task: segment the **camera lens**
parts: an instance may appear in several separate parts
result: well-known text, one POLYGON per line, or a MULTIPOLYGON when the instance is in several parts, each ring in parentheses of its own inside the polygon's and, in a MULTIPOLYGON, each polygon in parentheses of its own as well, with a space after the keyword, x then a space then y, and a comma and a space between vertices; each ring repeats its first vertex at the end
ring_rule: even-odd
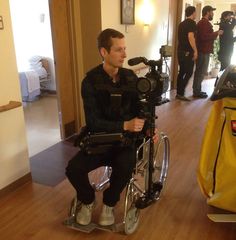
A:
POLYGON ((151 85, 150 81, 146 78, 139 78, 137 82, 137 86, 136 84, 137 90, 141 93, 148 93, 151 89, 151 85))

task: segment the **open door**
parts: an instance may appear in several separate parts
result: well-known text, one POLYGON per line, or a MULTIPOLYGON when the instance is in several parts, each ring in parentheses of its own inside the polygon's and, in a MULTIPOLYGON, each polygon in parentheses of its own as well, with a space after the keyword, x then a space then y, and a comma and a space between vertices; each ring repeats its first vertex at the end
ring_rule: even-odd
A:
POLYGON ((51 23, 53 46, 54 51, 55 67, 55 73, 57 86, 58 100, 59 118, 62 140, 72 135, 76 132, 76 113, 74 97, 75 96, 74 92, 75 90, 74 86, 73 71, 73 65, 70 34, 70 28, 69 14, 70 10, 68 5, 67 0, 49 0, 49 4, 51 23))
POLYGON ((182 12, 183 4, 183 0, 179 1, 175 1, 169 0, 169 15, 168 38, 168 42, 171 46, 172 44, 172 53, 171 72, 171 89, 176 88, 177 82, 178 69, 177 50, 178 40, 177 35, 178 29, 178 25, 181 21, 182 12))

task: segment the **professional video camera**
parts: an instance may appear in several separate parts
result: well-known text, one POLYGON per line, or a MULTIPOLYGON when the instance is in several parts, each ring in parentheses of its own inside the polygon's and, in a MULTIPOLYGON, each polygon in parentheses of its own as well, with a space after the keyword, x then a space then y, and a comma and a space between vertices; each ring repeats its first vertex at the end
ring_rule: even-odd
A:
POLYGON ((165 94, 168 89, 170 80, 169 79, 169 75, 165 72, 164 74, 163 69, 163 62, 165 62, 167 70, 168 69, 169 69, 167 64, 166 62, 166 58, 171 56, 171 47, 167 45, 165 45, 160 48, 161 59, 157 60, 148 60, 144 57, 138 57, 128 60, 128 65, 133 66, 142 63, 150 67, 150 71, 143 77, 138 78, 138 80, 136 84, 136 89, 142 97, 146 99, 150 103, 157 105, 159 105, 166 102, 166 99, 163 101, 162 97, 161 97, 164 92, 165 94))
POLYGON ((169 102, 169 99, 161 96, 168 91, 169 85, 170 80, 167 72, 163 72, 163 64, 165 61, 166 69, 170 70, 165 59, 171 56, 171 46, 165 45, 160 48, 160 52, 161 58, 158 60, 148 60, 144 57, 138 57, 128 60, 128 65, 133 66, 142 63, 149 66, 149 72, 143 77, 139 77, 136 83, 136 90, 139 94, 140 98, 141 110, 140 116, 146 118, 147 120, 152 118, 151 116, 153 111, 155 111, 155 107, 164 103, 169 102))

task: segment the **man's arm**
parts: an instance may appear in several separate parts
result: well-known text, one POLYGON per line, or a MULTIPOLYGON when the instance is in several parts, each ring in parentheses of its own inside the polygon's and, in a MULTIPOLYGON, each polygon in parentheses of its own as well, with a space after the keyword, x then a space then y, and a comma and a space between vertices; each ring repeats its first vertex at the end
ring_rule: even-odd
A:
POLYGON ((188 39, 191 46, 194 52, 193 60, 196 60, 198 56, 198 53, 196 45, 195 37, 193 32, 189 32, 188 35, 188 39))
POLYGON ((198 36, 199 36, 201 40, 206 41, 210 40, 214 40, 219 36, 217 35, 222 35, 224 31, 220 30, 213 32, 211 26, 209 22, 209 24, 204 22, 203 22, 199 25, 198 26, 197 30, 198 32, 198 36))

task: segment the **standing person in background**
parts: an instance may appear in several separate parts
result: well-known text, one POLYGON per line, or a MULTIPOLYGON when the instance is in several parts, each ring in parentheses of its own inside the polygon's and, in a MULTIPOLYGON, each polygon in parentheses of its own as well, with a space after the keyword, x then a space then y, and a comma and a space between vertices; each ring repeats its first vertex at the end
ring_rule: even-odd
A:
POLYGON ((218 53, 218 58, 221 63, 221 69, 219 70, 223 70, 229 65, 230 65, 232 55, 234 46, 234 42, 236 41, 236 37, 233 37, 233 30, 236 24, 236 20, 233 14, 233 12, 229 11, 224 11, 221 15, 221 20, 219 28, 224 31, 223 35, 220 36, 220 49, 218 53))
POLYGON ((201 84, 203 80, 208 68, 210 55, 213 51, 213 45, 214 41, 218 36, 223 34, 222 30, 215 31, 214 33, 213 28, 213 27, 210 21, 213 20, 214 13, 212 12, 217 9, 207 5, 202 10, 202 19, 198 22, 197 27, 197 40, 198 58, 196 62, 196 69, 194 74, 193 87, 193 97, 200 98, 207 98, 208 96, 206 93, 201 91, 201 84))
POLYGON ((177 99, 185 101, 190 101, 190 99, 184 96, 185 94, 185 89, 188 83, 188 82, 192 75, 194 66, 194 61, 197 59, 198 55, 195 39, 196 31, 197 29, 195 21, 194 21, 196 17, 196 9, 194 6, 190 6, 185 9, 185 11, 186 19, 182 22, 179 24, 178 31, 178 55, 179 71, 177 79, 177 92, 176 99, 177 99))

